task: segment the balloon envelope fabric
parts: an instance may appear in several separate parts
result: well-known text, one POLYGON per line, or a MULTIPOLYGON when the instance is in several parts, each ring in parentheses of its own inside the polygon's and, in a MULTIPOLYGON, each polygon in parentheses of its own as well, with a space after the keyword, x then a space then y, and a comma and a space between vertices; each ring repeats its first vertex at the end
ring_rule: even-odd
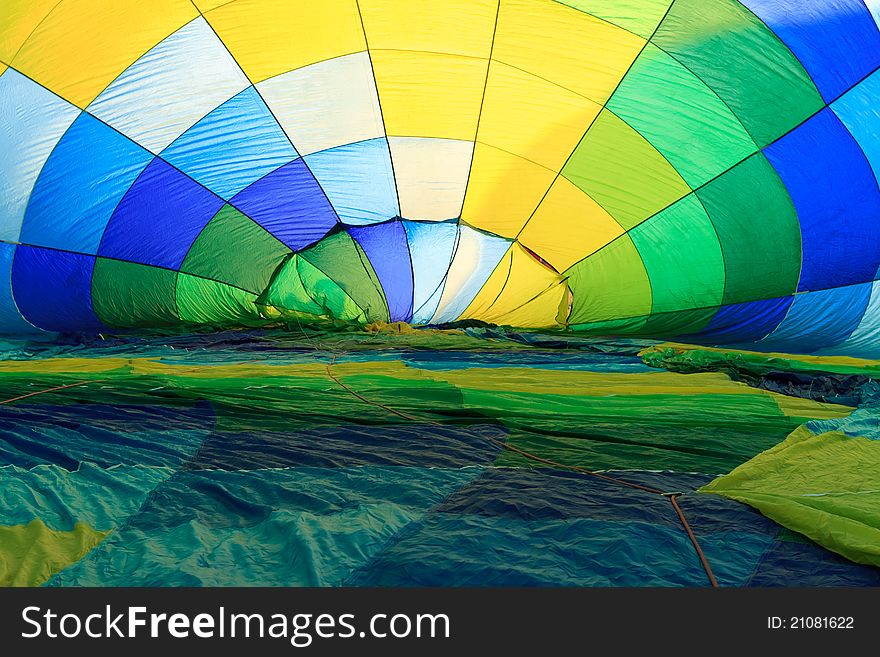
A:
POLYGON ((604 334, 685 335, 694 343, 756 343, 757 348, 880 354, 878 269, 880 265, 880 103, 880 7, 875 0, 538 0, 328 0, 321 2, 178 0, 9 0, 0 9, 0 263, 0 330, 6 333, 65 332, 196 324, 247 326, 290 318, 433 324, 469 319, 524 328, 567 328, 604 334))

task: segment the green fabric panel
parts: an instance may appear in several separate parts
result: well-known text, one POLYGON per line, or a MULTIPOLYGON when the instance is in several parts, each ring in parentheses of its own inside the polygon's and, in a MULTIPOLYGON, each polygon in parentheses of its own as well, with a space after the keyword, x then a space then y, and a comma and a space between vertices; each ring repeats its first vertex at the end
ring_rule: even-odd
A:
POLYGON ((717 306, 721 301, 724 291, 725 271, 724 260, 714 227, 698 198, 691 194, 634 229, 629 234, 644 263, 651 284, 652 314, 681 310, 717 306))
POLYGON ((602 19, 647 39, 651 36, 667 10, 672 0, 557 0, 563 4, 569 6, 602 19))
POLYGON ((348 233, 340 232, 328 237, 301 253, 301 257, 323 272, 330 273, 337 283, 363 311, 368 321, 390 321, 387 304, 380 284, 371 264, 365 254, 348 233))
POLYGON ((603 110, 576 149, 562 171, 562 175, 600 204, 624 229, 629 229, 689 193, 690 189, 675 169, 648 141, 625 122, 608 110, 603 110))
POLYGON ((773 520, 790 529, 801 533, 823 546, 856 562, 880 566, 880 492, 877 485, 877 474, 880 470, 880 442, 861 437, 853 438, 836 431, 815 435, 805 427, 800 427, 783 442, 702 488, 699 492, 713 493, 751 505, 773 520))
POLYGON ((77 522, 72 531, 56 531, 50 529, 37 517, 27 525, 0 526, 0 586, 9 587, 38 586, 49 580, 51 576, 79 560, 103 540, 109 532, 96 531, 84 522, 77 522))
POLYGON ((649 337, 677 336, 699 331, 707 326, 718 310, 717 306, 706 308, 700 308, 670 312, 666 312, 654 315, 648 318, 640 334, 649 337))
POLYGON ((667 346, 662 344, 650 347, 639 354, 647 365, 677 372, 690 373, 702 371, 719 371, 732 372, 737 380, 747 380, 751 378, 759 378, 773 372, 791 372, 812 374, 829 373, 845 375, 861 375, 880 380, 880 366, 876 362, 855 360, 845 357, 823 356, 771 355, 762 353, 684 345, 667 346))
POLYGON ((575 324, 571 324, 569 328, 574 331, 588 333, 601 336, 603 335, 632 334, 638 333, 642 327, 646 324, 648 317, 646 316, 617 320, 611 320, 595 322, 587 322, 575 324))
POLYGON ((259 323, 260 317, 254 302, 257 296, 243 290, 218 282, 186 274, 179 273, 177 283, 177 302, 180 319, 185 322, 224 325, 240 322, 245 323, 259 323))
POLYGON ((759 147, 765 146, 823 107, 823 100, 801 63, 761 20, 735 0, 676 0, 652 41, 690 69, 724 100, 750 133, 759 147))
POLYGON ((264 229, 232 206, 225 205, 209 222, 190 249, 181 267, 181 271, 230 284, 258 294, 263 291, 285 256, 292 251, 264 229))
MULTIPOLYGON (((778 443, 796 427, 797 423, 783 414, 768 394, 627 395, 622 390, 620 394, 606 396, 535 394, 519 392, 463 390, 465 406, 495 418, 511 430, 510 444, 542 458, 565 464, 597 469, 617 468, 712 473, 724 473, 778 443)), ((505 450, 496 461, 498 466, 541 467, 538 462, 505 450)))
POLYGON ((724 174, 697 192, 711 218, 720 239, 725 261, 726 279, 723 303, 728 304, 790 295, 796 290, 801 269, 801 245, 800 226, 795 208, 781 180, 764 155, 759 153, 724 174))
POLYGON ((592 255, 576 264, 565 272, 573 295, 572 310, 569 320, 570 325, 648 315, 651 309, 651 286, 646 270, 639 253, 628 234, 624 234, 592 255))
POLYGON ((692 188, 698 187, 756 151, 757 147, 742 125, 718 97, 701 81, 677 61, 650 43, 638 58, 608 103, 608 108, 639 132, 665 156, 692 188))
POLYGON ((299 253, 288 260, 274 278, 264 294, 260 296, 257 303, 275 308, 284 314, 303 315, 315 317, 322 317, 363 323, 367 319, 363 310, 341 286, 337 281, 330 278, 322 271, 306 260, 299 253))
POLYGON ((175 296, 177 272, 156 267, 98 257, 93 272, 91 289, 93 308, 100 319, 109 326, 130 327, 162 326, 176 323, 178 319, 175 296))

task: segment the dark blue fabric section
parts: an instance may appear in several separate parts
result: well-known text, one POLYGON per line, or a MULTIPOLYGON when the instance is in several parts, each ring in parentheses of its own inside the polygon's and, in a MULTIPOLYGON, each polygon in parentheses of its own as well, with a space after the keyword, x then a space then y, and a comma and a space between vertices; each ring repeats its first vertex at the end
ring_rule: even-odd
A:
MULTIPOLYGON (((450 496, 423 519, 406 527, 386 549, 352 575, 348 585, 378 586, 618 586, 708 586, 708 580, 682 524, 668 498, 579 473, 542 469, 491 469, 450 496)), ((801 584, 800 574, 811 573, 805 580, 828 585, 875 585, 880 570, 846 566, 843 560, 814 545, 780 544, 780 527, 746 505, 714 495, 695 493, 695 489, 712 479, 704 475, 657 472, 610 471, 609 476, 666 492, 681 492, 677 502, 722 586, 801 584), (801 560, 796 566, 785 559, 801 560), (794 570, 800 577, 789 579, 794 570)))
POLYGON ((87 114, 83 113, 74 122, 58 143, 46 162, 32 192, 20 234, 20 242, 89 254, 96 254, 104 230, 116 207, 131 185, 152 159, 153 155, 113 129, 87 114))
POLYGON ((731 343, 757 341, 771 333, 783 321, 794 297, 783 297, 773 299, 734 304, 721 307, 706 327, 697 334, 681 336, 680 340, 701 343, 731 343))
MULTIPOLYGON (((658 495, 622 487, 618 484, 575 472, 544 469, 504 469, 489 469, 468 486, 450 496, 436 511, 441 512, 535 520, 578 518, 591 518, 595 520, 647 520, 675 528, 679 522, 674 513, 670 514, 670 503, 667 499, 658 495)), ((626 481, 630 473, 618 473, 617 476, 626 481)), ((663 491, 670 483, 671 477, 661 484, 663 491)), ((712 477, 703 477, 703 483, 707 483, 712 477)))
POLYGON ((189 249, 203 228, 223 205, 223 200, 170 165, 157 157, 142 173, 120 203, 107 226, 99 251, 99 255, 177 270, 185 258, 189 249))
POLYGON ((384 465, 451 468, 492 464, 501 448, 490 440, 506 441, 506 429, 495 425, 457 426, 421 425, 381 426, 345 425, 336 427, 323 427, 287 433, 261 432, 215 432, 206 441, 188 467, 192 469, 214 468, 228 470, 249 470, 288 467, 350 467, 368 465, 384 465))
POLYGON ((292 249, 300 250, 322 238, 338 222, 336 214, 314 177, 303 160, 299 158, 281 167, 252 184, 234 197, 231 203, 292 249))
POLYGON ((880 34, 863 0, 740 0, 769 26, 799 59, 816 84, 826 102, 832 101, 880 65, 880 34))
POLYGON ((211 405, 203 401, 190 409, 158 406, 79 404, 57 405, 29 404, 25 400, 15 405, 0 406, 0 466, 7 465, 29 468, 42 464, 53 464, 74 471, 85 460, 105 468, 120 464, 179 467, 194 453, 213 427, 214 415, 211 405))
POLYGON ((804 538, 797 540, 778 540, 767 550, 754 574, 747 584, 751 586, 865 586, 880 587, 880 568, 861 565, 852 562, 815 544, 804 538))
POLYGON ((95 261, 93 256, 19 245, 14 256, 12 271, 12 281, 14 298, 23 316, 37 327, 52 331, 64 332, 72 330, 100 330, 105 328, 93 311, 91 299, 91 279, 95 261))
POLYGON ((815 290, 874 280, 880 261, 880 194, 875 176, 859 146, 834 113, 826 108, 797 129, 765 149, 765 154, 776 169, 792 197, 801 224, 803 262, 798 291, 815 290))
POLYGON ((388 303, 391 321, 405 321, 412 315, 413 289, 413 280, 412 265, 405 231, 399 220, 367 226, 350 228, 348 232, 364 250, 374 269, 382 286, 388 303))

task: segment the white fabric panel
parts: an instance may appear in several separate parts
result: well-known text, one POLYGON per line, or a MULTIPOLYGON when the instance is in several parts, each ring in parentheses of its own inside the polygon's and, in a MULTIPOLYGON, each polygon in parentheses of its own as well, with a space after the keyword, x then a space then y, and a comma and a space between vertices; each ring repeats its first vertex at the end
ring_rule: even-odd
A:
POLYGON ((158 44, 129 67, 94 100, 87 110, 152 152, 159 153, 187 129, 208 113, 250 85, 249 81, 206 21, 200 16, 158 44))
POLYGON ((469 141, 435 138, 409 137, 388 137, 400 203, 401 216, 407 219, 440 221, 459 217, 461 212, 473 153, 474 142, 469 141))
POLYGON ((18 241, 25 212, 32 190, 41 170, 52 150, 68 128, 80 113, 79 109, 12 69, 7 69, 0 78, 0 240, 11 242, 18 241))
POLYGON ((316 63, 260 82, 256 87, 302 156, 334 147, 384 136, 383 122, 369 55, 364 51, 316 63))
POLYGON ((488 235, 461 224, 457 247, 448 272, 442 296, 431 320, 432 323, 450 322, 458 319, 485 283, 509 248, 510 242, 502 238, 488 235))

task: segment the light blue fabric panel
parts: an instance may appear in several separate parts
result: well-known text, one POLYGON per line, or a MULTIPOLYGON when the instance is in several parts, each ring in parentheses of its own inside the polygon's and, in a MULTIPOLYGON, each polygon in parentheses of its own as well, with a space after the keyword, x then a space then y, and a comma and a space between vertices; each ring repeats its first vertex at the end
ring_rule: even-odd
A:
POLYGON ((843 342, 827 350, 829 354, 842 355, 848 355, 865 358, 880 358, 880 281, 874 281, 871 285, 871 291, 868 303, 859 323, 848 338, 843 342))
POLYGON ((446 277, 449 270, 458 239, 458 224, 450 222, 438 223, 434 222, 428 223, 404 221, 412 261, 414 286, 412 323, 427 323, 432 317, 441 297, 446 277))
POLYGON ((8 68, 0 77, 0 160, 0 239, 13 242, 18 241, 21 226, 32 190, 41 170, 52 150, 79 114, 80 110, 14 70, 8 68))
POLYGON ((758 344, 761 350, 793 351, 800 353, 806 353, 826 347, 831 347, 849 338, 856 329, 868 306, 872 288, 872 283, 860 284, 805 293, 796 295, 786 317, 774 331, 758 344))
POLYGON ((844 125, 856 141, 870 164, 876 178, 880 181, 880 132, 878 128, 880 121, 880 70, 856 86, 831 105, 832 110, 844 125))
POLYGON ((161 153, 161 157, 224 199, 229 200, 238 193, 267 174, 298 157, 290 141, 253 87, 248 87, 197 123, 161 153))
POLYGON ((388 145, 384 137, 336 147, 306 156, 305 160, 316 179, 323 189, 341 220, 349 225, 359 225, 384 221, 399 216, 399 210, 393 172, 388 145))

